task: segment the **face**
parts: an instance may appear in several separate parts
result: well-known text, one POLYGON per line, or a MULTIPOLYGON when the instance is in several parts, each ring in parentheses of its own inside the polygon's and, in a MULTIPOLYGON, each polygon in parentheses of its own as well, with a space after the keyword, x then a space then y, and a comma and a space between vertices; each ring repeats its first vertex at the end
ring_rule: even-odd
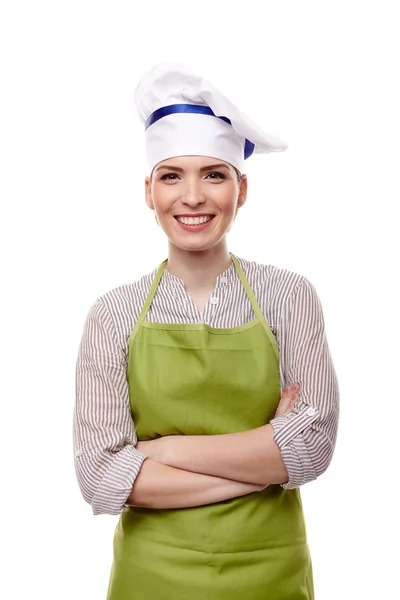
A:
POLYGON ((238 208, 245 203, 247 191, 247 179, 245 175, 240 182, 233 166, 218 159, 199 156, 182 156, 168 159, 157 164, 153 171, 151 178, 146 178, 146 201, 149 207, 155 211, 157 220, 172 244, 184 250, 193 251, 208 250, 219 244, 224 243, 226 234, 233 223, 238 208))

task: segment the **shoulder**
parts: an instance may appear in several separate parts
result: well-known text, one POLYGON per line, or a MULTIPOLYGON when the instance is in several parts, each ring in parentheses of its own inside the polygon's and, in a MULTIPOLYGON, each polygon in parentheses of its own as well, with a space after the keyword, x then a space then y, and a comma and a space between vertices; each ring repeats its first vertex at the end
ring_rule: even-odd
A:
POLYGON ((262 310, 273 332, 277 336, 278 342, 281 342, 282 328, 288 321, 291 315, 296 315, 296 324, 303 323, 321 322, 322 310, 318 296, 312 283, 303 275, 284 268, 271 265, 262 264, 238 258, 240 264, 262 310))
POLYGON ((130 331, 138 317, 149 291, 158 268, 143 276, 138 280, 118 286, 99 296, 92 306, 89 312, 89 318, 92 317, 106 325, 108 323, 119 332, 124 334, 130 331))
POLYGON ((250 285, 255 292, 263 295, 267 294, 270 299, 277 297, 282 301, 288 299, 293 296, 300 290, 305 287, 312 286, 308 279, 303 275, 284 268, 269 264, 264 264, 237 257, 239 263, 243 270, 250 285))

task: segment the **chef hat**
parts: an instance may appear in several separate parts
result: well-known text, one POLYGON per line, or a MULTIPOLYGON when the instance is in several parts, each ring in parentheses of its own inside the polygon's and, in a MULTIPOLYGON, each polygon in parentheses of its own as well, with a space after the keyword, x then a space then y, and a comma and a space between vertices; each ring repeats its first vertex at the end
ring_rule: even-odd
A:
POLYGON ((201 76, 181 64, 175 63, 161 63, 149 70, 140 80, 135 91, 135 102, 139 115, 145 126, 146 153, 150 171, 161 161, 176 156, 197 155, 214 157, 229 163, 242 172, 244 165, 244 160, 254 153, 276 152, 285 150, 287 146, 282 140, 263 131, 235 106, 227 97, 201 76))

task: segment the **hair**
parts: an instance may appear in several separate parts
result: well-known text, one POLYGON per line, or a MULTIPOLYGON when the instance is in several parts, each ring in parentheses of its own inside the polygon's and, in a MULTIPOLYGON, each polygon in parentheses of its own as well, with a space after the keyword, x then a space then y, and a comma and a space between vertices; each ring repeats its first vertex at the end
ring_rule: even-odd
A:
POLYGON ((239 183, 242 183, 242 175, 239 170, 235 167, 233 167, 236 173, 238 180, 239 183))

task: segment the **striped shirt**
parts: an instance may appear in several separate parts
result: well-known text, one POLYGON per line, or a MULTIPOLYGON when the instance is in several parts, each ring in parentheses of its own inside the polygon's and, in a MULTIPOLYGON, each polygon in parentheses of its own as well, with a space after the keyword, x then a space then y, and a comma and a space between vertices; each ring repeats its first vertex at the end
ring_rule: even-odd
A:
MULTIPOLYGON (((92 507, 94 514, 121 514, 145 458, 135 447, 137 440, 130 407, 128 386, 126 376, 129 338, 149 291, 157 269, 135 282, 121 286, 99 297, 90 310, 85 323, 77 360, 76 381, 76 401, 74 417, 74 447, 77 478, 84 498, 92 507)), ((318 297, 311 283, 304 277, 289 271, 237 258, 255 294, 258 303, 277 341, 280 353, 280 371, 281 385, 300 383, 300 398, 291 413, 274 418, 271 422, 289 477, 283 488, 295 488, 315 479, 326 470, 331 460, 336 440, 339 405, 338 385, 325 335, 323 315, 318 297)), ((255 318, 250 302, 232 263, 227 270, 217 277, 213 294, 202 313, 185 290, 184 282, 165 270, 146 318, 149 322, 178 323, 204 323, 215 328, 229 328, 242 325, 255 318)))

